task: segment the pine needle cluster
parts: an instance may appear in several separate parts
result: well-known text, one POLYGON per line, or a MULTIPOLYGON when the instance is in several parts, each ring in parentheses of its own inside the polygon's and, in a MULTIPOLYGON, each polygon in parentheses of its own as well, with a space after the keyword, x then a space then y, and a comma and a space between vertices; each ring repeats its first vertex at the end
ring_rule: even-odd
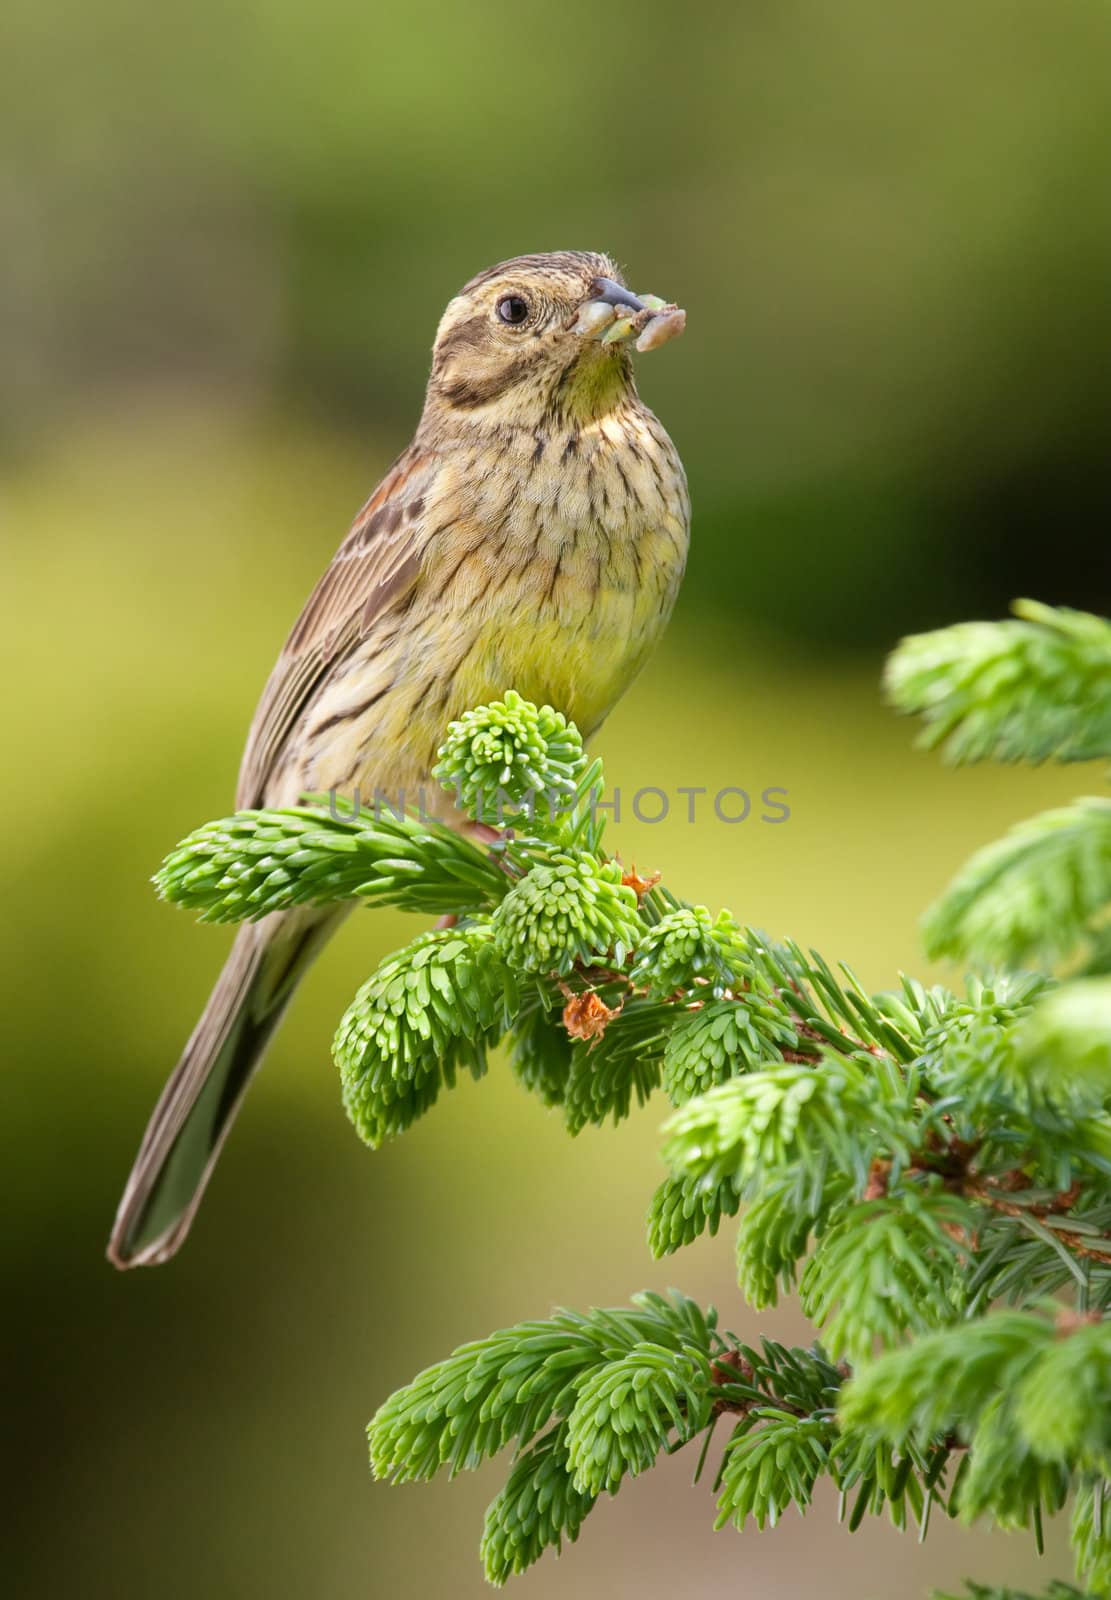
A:
MULTIPOLYGON (((466 1470, 511 1449, 509 1478, 488 1511, 481 1558, 495 1585, 576 1537, 598 1498, 687 1446, 704 1474, 716 1438, 716 1526, 773 1526, 791 1506, 806 1512, 820 1478, 833 1480, 850 1530, 874 1514, 926 1531, 932 1511, 1029 1530, 1040 1548, 1044 1521, 1068 1506, 1082 1592, 1111 1594, 1111 798, 1090 797, 1026 823, 973 858, 925 917, 927 948, 970 969, 961 987, 925 986, 909 977, 874 995, 849 970, 643 880, 606 852, 590 795, 602 782, 572 723, 511 693, 451 725, 436 776, 494 836, 488 846, 413 818, 367 821, 331 806, 242 813, 196 831, 169 856, 156 880, 163 896, 212 920, 240 920, 298 904, 366 900, 451 916, 452 926, 422 935, 383 962, 352 1002, 334 1041, 346 1109, 369 1145, 403 1133, 465 1069, 478 1078, 499 1042, 519 1083, 563 1114, 570 1132, 624 1116, 660 1088, 672 1103, 662 1142, 667 1174, 648 1206, 648 1247, 664 1257, 734 1218, 740 1296, 756 1312, 795 1292, 816 1333, 809 1350, 721 1330, 716 1312, 681 1296, 636 1295, 628 1308, 557 1313, 465 1345, 386 1400, 368 1428, 374 1473, 397 1483, 466 1470)), ((952 628, 904 641, 888 664, 888 694, 953 761, 1111 760, 1111 625, 1097 617, 1021 602, 1012 621, 952 628)), ((967 1600, 1006 1600, 1007 1591, 970 1587, 967 1600)), ((1043 1591, 1052 1600, 1082 1593, 1059 1583, 1043 1591)))

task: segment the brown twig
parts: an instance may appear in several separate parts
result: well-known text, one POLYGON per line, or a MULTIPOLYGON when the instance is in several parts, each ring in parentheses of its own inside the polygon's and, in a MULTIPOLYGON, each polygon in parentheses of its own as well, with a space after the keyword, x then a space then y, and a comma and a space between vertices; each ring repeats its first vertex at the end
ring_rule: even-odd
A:
POLYGON ((1111 1264, 1111 1238, 1102 1235, 1098 1244, 1086 1243, 1070 1229, 1053 1225, 1052 1216, 1068 1212, 1079 1197, 1080 1185, 1076 1182, 1048 1200, 1024 1204, 1005 1198, 1008 1193, 1018 1193, 1030 1186, 1030 1180, 1022 1172, 1014 1171, 993 1182, 969 1177, 962 1192, 1002 1214, 1015 1218, 1034 1217, 1050 1231, 1057 1240, 1079 1257, 1111 1264))
POLYGON ((712 1413, 715 1417, 725 1412, 743 1416, 765 1403, 801 1419, 811 1415, 806 1410, 773 1394, 764 1393, 755 1382, 755 1370, 739 1350, 726 1350, 711 1363, 711 1379, 714 1385, 725 1388, 738 1382, 758 1389, 757 1397, 731 1400, 723 1395, 714 1401, 712 1413))

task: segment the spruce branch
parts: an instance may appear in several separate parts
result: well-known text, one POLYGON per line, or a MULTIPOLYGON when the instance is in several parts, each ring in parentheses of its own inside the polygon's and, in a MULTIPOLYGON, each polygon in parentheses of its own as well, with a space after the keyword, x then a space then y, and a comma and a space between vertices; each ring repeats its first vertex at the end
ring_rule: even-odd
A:
POLYGON ((829 1471, 837 1434, 833 1415, 797 1417, 768 1405, 748 1413, 736 1429, 725 1449, 715 1526, 719 1529, 730 1523, 740 1530, 750 1517, 758 1528, 775 1525, 785 1509, 793 1503, 803 1512, 809 1507, 816 1482, 829 1471))
POLYGON ((1084 1474, 1079 1483, 1074 1500, 1070 1530, 1079 1576, 1089 1585, 1092 1594, 1103 1596, 1111 1591, 1111 1485, 1105 1472, 1084 1474))
POLYGON ((502 1587, 510 1576, 524 1572, 550 1547, 559 1555, 564 1540, 576 1542, 583 1521, 595 1503, 597 1494, 576 1489, 568 1459, 568 1426, 565 1422, 551 1430, 516 1458, 504 1487, 487 1509, 480 1553, 487 1579, 494 1587, 502 1587))
POLYGON ((531 1563, 546 1547, 575 1537, 582 1519, 603 1487, 613 1492, 626 1474, 645 1470, 670 1438, 681 1444, 708 1424, 713 1401, 711 1356, 722 1349, 714 1317, 676 1293, 669 1298, 644 1293, 631 1307, 578 1313, 559 1311, 546 1321, 520 1324, 463 1347, 389 1398, 368 1427, 374 1473, 396 1483, 429 1478, 444 1466, 452 1473, 475 1467, 513 1442, 522 1452, 505 1488, 488 1511, 482 1550, 488 1575, 495 1584, 531 1563))
POLYGON ((1076 976, 1111 976, 1111 923, 1105 920, 1093 930, 1091 940, 1082 962, 1077 971, 1076 976))
POLYGON ((868 1200, 846 1209, 823 1235, 801 1279, 800 1295, 803 1312, 823 1330, 828 1349, 855 1362, 867 1360, 877 1342, 885 1349, 899 1343, 908 1332, 920 1333, 957 1320, 964 1306, 963 1239, 972 1232, 972 1209, 959 1198, 939 1188, 868 1200))
POLYGON ((459 1066, 478 1079, 486 1070, 486 1049, 499 1040, 518 1005, 515 979, 496 951, 491 923, 485 922, 425 934, 383 962, 358 993, 342 1019, 333 1044, 333 1056, 339 1068, 345 1107, 359 1134, 373 1148, 401 1132, 434 1103, 443 1087, 453 1085, 459 1066))
MULTIPOLYGON (((901 977, 893 990, 871 994, 848 967, 697 906, 607 854, 593 801, 603 775, 567 719, 512 692, 451 724, 436 773, 483 829, 484 847, 423 818, 366 815, 336 802, 246 813, 200 829, 169 855, 157 879, 162 894, 214 921, 256 918, 296 906, 362 901, 452 916, 386 959, 355 996, 334 1040, 344 1102, 361 1136, 373 1146, 407 1128, 463 1070, 478 1078, 499 1041, 519 1082, 562 1115, 570 1132, 624 1117, 662 1085, 673 1106, 664 1130, 668 1173, 648 1208, 649 1248, 662 1257, 737 1218, 736 1268, 741 1294, 757 1311, 793 1291, 827 1345, 804 1350, 720 1331, 715 1313, 678 1294, 636 1296, 631 1306, 522 1323, 460 1348, 383 1402, 368 1431, 375 1475, 397 1483, 470 1469, 507 1448, 515 1453, 506 1484, 488 1510, 481 1555, 497 1586, 578 1532, 597 1500, 671 1451, 689 1448, 699 1477, 718 1428, 730 1427, 713 1474, 717 1524, 772 1526, 792 1504, 805 1513, 823 1476, 837 1487, 849 1531, 871 1514, 927 1528, 932 1507, 1034 1532, 1071 1497, 1076 1568, 1095 1593, 1111 1592, 1111 1427, 1106 1422, 1111 1356, 1111 801, 1090 797, 1027 823, 971 860, 926 921, 931 951, 1003 967, 954 989, 901 977), (1072 979, 1005 970, 1029 958, 1071 961, 1072 979)), ((954 759, 1071 760, 1111 753, 1111 627, 1097 618, 1020 603, 1016 620, 904 640, 888 671, 890 693, 954 759)), ((1005 1600, 1005 1591, 970 1589, 968 1600, 1005 1600)), ((1044 1600, 1076 1595, 1058 1584, 1044 1600)))
POLYGON ((450 725, 433 774, 445 789, 455 794, 459 808, 478 821, 502 827, 516 823, 540 829, 557 827, 560 811, 570 809, 588 765, 578 730, 566 717, 549 706, 536 707, 510 689, 502 701, 475 708, 450 725))
POLYGON ((550 1107, 562 1105, 566 1098, 568 1081, 572 1064, 572 1041, 561 1023, 559 1006, 546 994, 543 986, 534 983, 522 985, 522 1004, 512 1025, 510 1063, 515 1076, 522 1086, 539 1096, 543 1104, 550 1107))
POLYGON ((1056 1453, 1047 1453, 1024 1428, 1017 1397, 1051 1358, 1057 1338, 1072 1331, 1068 1325, 1036 1313, 1000 1312, 922 1337, 913 1344, 880 1357, 855 1377, 842 1394, 839 1415, 843 1428, 896 1447, 923 1447, 951 1439, 969 1448, 952 1490, 954 1508, 966 1522, 988 1514, 1003 1526, 1032 1528, 1040 1547, 1043 1516, 1053 1514, 1063 1506, 1070 1486, 1069 1472, 1056 1453))
POLYGON ((609 1119, 618 1122, 629 1114, 634 1099, 643 1105, 659 1084, 664 1045, 673 1009, 636 994, 627 1000, 599 1037, 577 1041, 572 1045, 570 1070, 567 1080, 564 1110, 567 1129, 575 1135, 588 1125, 600 1125, 609 1119))
MULTIPOLYGON (((787 1060, 788 1053, 797 1058, 805 1041, 798 1023, 780 999, 772 1000, 750 990, 736 996, 694 1003, 675 1018, 667 1032, 662 1064, 663 1086, 673 1104, 679 1106, 717 1084, 726 1082, 742 1071, 787 1060)), ((817 1047, 810 1041, 804 1054, 817 1055, 817 1047)))
POLYGON ((715 1181, 730 1177, 744 1192, 798 1162, 799 1194, 820 1189, 829 1167, 854 1175, 860 1191, 864 1191, 873 1162, 881 1153, 906 1164, 916 1136, 913 1084, 869 1057, 858 1059, 830 1054, 824 1058, 819 1071, 809 1064, 790 1064, 763 1070, 718 1085, 674 1113, 664 1125, 664 1157, 675 1173, 715 1181))
POLYGON ((154 878, 163 899, 200 913, 201 922, 255 921, 273 912, 305 905, 321 906, 350 900, 432 914, 494 908, 507 890, 507 879, 495 862, 466 839, 436 821, 381 815, 370 822, 358 818, 349 804, 333 800, 334 816, 326 805, 242 812, 195 830, 170 853, 154 878))
POLYGON ((599 861, 591 851, 560 851, 553 853, 545 863, 535 866, 516 883, 499 905, 494 920, 495 939, 505 959, 524 972, 567 975, 577 963, 586 967, 610 960, 620 968, 638 942, 642 930, 635 891, 623 884, 619 864, 599 861))
POLYGON ((961 764, 989 759, 1008 762, 1077 761, 1111 757, 1111 623, 1098 616, 1025 600, 1014 602, 1015 618, 995 623, 968 623, 904 639, 889 661, 884 681, 889 698, 900 711, 921 715, 925 724, 919 742, 926 749, 941 748, 948 760, 961 764))
POLYGON ((398 1483, 432 1476, 444 1465, 453 1473, 472 1468, 514 1441, 527 1446, 553 1419, 567 1417, 574 1403, 577 1381, 595 1368, 629 1351, 648 1331, 656 1331, 653 1320, 618 1311, 583 1316, 562 1310, 549 1319, 504 1329, 455 1351, 448 1359, 425 1371, 386 1401, 368 1427, 371 1461, 376 1475, 398 1483))
POLYGON ((723 1218, 736 1216, 740 1203, 740 1193, 731 1178, 715 1184, 702 1179, 682 1176, 667 1178, 655 1192, 648 1213, 648 1242, 652 1255, 658 1259, 691 1243, 704 1232, 715 1236, 723 1218))
POLYGON ((644 1340, 620 1358, 596 1369, 582 1380, 568 1423, 568 1466, 574 1488, 581 1493, 616 1492, 624 1476, 635 1476, 652 1466, 670 1439, 674 1448, 685 1443, 706 1426, 711 1412, 709 1359, 706 1351, 690 1348, 677 1351, 644 1340))
POLYGON ((832 1214, 839 1211, 852 1192, 852 1179, 827 1171, 819 1192, 799 1201, 797 1172, 789 1168, 765 1183, 745 1207, 739 1223, 736 1240, 737 1280, 747 1302, 759 1311, 778 1305, 780 1290, 790 1293, 795 1289, 799 1264, 807 1254, 811 1239, 822 1232, 832 1214))
POLYGON ((1028 1083, 1050 1096, 1066 1087, 1074 1095, 1080 1092, 1101 1106, 1111 1097, 1111 977, 1080 979, 1046 994, 1015 1038, 1017 1065, 1028 1083), (1068 1062, 1067 1078, 1060 1070, 1060 1062, 1068 1062))
POLYGON ((679 991, 692 989, 697 985, 710 985, 713 995, 719 995, 733 977, 728 955, 738 931, 732 917, 723 911, 714 919, 704 906, 675 906, 667 911, 640 938, 636 961, 629 976, 633 984, 643 984, 653 998, 664 999, 679 991))
POLYGON ((1059 1581, 1052 1581, 1046 1589, 1037 1595, 1007 1587, 989 1586, 970 1582, 960 1595, 933 1592, 932 1600, 1090 1600, 1090 1596, 1070 1585, 1059 1581))
POLYGON ((1050 964, 1099 934, 1099 924, 1111 903, 1111 798, 1087 797, 1017 824, 1004 838, 981 849, 969 860, 923 920, 927 955, 985 965, 1015 966, 1034 957, 1050 964))
POLYGON ((1103 1474, 1111 1474, 1111 1415, 1106 1402, 1111 1389, 1111 1325, 1095 1314, 1088 1314, 1071 1321, 1058 1319, 1056 1339, 1022 1378, 1014 1397, 1016 1426, 1030 1448, 1040 1459, 1103 1474))

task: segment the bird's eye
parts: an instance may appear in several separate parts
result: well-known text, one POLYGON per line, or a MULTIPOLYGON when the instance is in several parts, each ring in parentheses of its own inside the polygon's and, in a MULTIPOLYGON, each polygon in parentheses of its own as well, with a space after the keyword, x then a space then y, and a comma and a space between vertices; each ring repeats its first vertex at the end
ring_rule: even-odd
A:
POLYGON ((502 322, 512 326, 520 326, 526 321, 529 315, 530 307, 526 299, 517 294, 511 294, 500 300, 497 306, 497 315, 502 322))

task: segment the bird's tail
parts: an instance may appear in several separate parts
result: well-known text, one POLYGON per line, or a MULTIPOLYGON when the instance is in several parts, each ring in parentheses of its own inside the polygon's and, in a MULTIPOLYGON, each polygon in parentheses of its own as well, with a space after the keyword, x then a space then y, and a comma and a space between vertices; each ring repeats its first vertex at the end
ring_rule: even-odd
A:
POLYGON ((107 1252, 110 1261, 119 1268, 162 1263, 174 1254, 186 1236, 223 1143, 248 1084, 301 976, 334 926, 335 914, 303 912, 275 915, 241 929, 204 1012, 154 1110, 119 1205, 107 1252))

